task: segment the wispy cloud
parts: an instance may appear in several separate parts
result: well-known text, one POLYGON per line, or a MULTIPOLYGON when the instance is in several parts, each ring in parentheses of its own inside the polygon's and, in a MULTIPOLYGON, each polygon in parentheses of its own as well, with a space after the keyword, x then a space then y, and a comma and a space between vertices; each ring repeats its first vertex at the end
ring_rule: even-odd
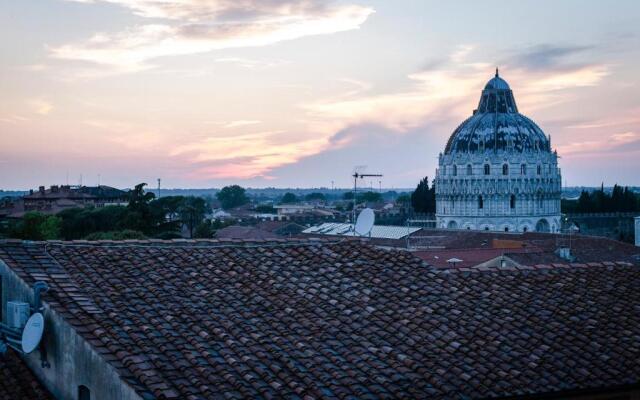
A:
POLYGON ((237 178, 246 179, 261 176, 268 176, 269 171, 276 167, 293 163, 306 156, 317 153, 328 143, 325 139, 312 139, 296 141, 285 141, 278 135, 283 132, 260 132, 248 134, 236 135, 232 137, 211 137, 178 146, 170 152, 170 156, 183 159, 194 166, 192 178, 202 179, 221 178, 237 178))
POLYGON ((334 5, 327 1, 315 0, 298 1, 288 0, 215 0, 208 1, 188 0, 179 1, 135 0, 71 0, 87 3, 108 2, 128 8, 141 17, 154 19, 154 23, 137 26, 115 33, 97 33, 84 42, 67 44, 50 49, 53 56, 57 58, 92 62, 116 67, 122 71, 138 71, 151 67, 150 60, 160 57, 200 53, 221 49, 268 45, 283 41, 314 35, 330 34, 359 28, 375 10, 371 8, 355 5, 334 5))
POLYGON ((33 112, 42 115, 48 115, 53 109, 53 104, 48 101, 42 98, 36 98, 34 99, 28 100, 28 104, 31 108, 33 112))
POLYGON ((262 122, 258 120, 238 120, 236 121, 232 121, 222 126, 225 128, 234 128, 258 124, 262 122))

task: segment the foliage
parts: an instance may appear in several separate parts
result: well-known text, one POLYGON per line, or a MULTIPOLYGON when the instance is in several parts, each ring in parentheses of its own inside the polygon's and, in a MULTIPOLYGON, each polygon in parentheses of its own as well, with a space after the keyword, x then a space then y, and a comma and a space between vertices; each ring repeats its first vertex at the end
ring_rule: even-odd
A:
POLYGON ((405 193, 406 194, 399 195, 396 200, 396 203, 403 204, 403 205, 410 204, 411 202, 411 197, 410 195, 405 193))
POLYGON ((290 192, 287 192, 282 198, 280 202, 282 204, 286 204, 295 203, 299 201, 296 195, 290 192))
POLYGON ((636 194, 627 187, 621 187, 616 184, 610 194, 604 191, 603 185, 599 190, 591 192, 583 191, 577 201, 570 201, 564 200, 562 203, 562 211, 569 213, 589 213, 612 212, 633 212, 640 211, 640 195, 636 194))
POLYGON ((226 186, 220 190, 216 195, 217 199, 219 200, 224 210, 225 209, 230 209, 246 204, 249 200, 245 193, 245 189, 238 185, 234 185, 230 186, 226 186))
POLYGON ((194 229, 203 221, 205 214, 210 210, 204 199, 199 197, 185 197, 178 207, 178 212, 180 216, 180 220, 187 226, 191 238, 193 237, 194 229))
MULTIPOLYGON (((381 193, 370 191, 365 192, 358 192, 356 201, 359 203, 366 202, 379 202, 383 199, 381 193)), ((353 192, 346 192, 342 195, 344 200, 353 200, 353 192)))
POLYGON ((148 238, 141 232, 127 229, 128 230, 117 231, 95 232, 86 236, 84 240, 128 240, 137 239, 139 240, 148 238))
POLYGON ((57 216, 51 215, 47 215, 37 212, 28 212, 23 216, 22 220, 11 227, 10 232, 11 237, 29 240, 51 240, 60 238, 61 224, 61 219, 57 216))
POLYGON ((369 191, 362 193, 358 193, 357 198, 357 202, 362 203, 360 202, 364 202, 373 203, 382 201, 382 195, 378 192, 369 191))
POLYGON ((326 199, 325 195, 323 193, 317 192, 313 192, 306 195, 305 198, 306 201, 325 201, 326 199))
POLYGON ((429 184, 428 177, 426 177, 421 180, 417 186, 415 191, 411 195, 411 203, 415 211, 421 213, 435 213, 435 182, 431 188, 429 188, 429 184))

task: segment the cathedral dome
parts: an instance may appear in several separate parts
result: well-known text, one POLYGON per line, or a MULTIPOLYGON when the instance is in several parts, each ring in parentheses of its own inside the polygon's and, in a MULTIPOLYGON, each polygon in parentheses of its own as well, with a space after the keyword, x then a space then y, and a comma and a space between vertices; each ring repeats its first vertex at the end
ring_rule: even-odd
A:
POLYGON ((490 150, 497 151, 529 152, 540 151, 551 152, 550 143, 542 130, 530 119, 518 112, 514 96, 507 82, 501 78, 496 70, 495 77, 488 81, 482 93, 477 110, 454 131, 447 143, 444 154, 482 152, 490 150))

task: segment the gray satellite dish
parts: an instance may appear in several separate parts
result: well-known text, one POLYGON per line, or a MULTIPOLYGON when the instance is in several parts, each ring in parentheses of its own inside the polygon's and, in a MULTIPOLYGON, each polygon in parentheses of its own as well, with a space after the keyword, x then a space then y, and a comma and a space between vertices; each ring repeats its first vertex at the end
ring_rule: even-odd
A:
POLYGON ((22 347, 22 351, 27 354, 33 352, 38 346, 42 338, 43 333, 44 329, 44 319, 42 313, 33 313, 28 320, 23 331, 21 343, 22 347))
POLYGON ((368 235, 372 229, 375 221, 375 214, 373 210, 369 208, 365 208, 359 213, 354 229, 356 234, 363 236, 368 235))

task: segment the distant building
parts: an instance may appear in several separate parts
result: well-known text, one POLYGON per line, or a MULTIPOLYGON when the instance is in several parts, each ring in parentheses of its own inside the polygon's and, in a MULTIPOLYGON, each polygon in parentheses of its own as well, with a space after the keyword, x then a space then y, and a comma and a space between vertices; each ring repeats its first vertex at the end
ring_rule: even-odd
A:
POLYGON ((436 218, 440 228, 521 232, 531 231, 546 232, 559 232, 560 226, 561 173, 557 163, 558 155, 551 147, 550 138, 530 119, 519 113, 512 91, 506 81, 500 78, 497 69, 495 77, 488 82, 482 92, 478 108, 452 134, 443 153, 439 154, 439 167, 436 172, 436 218))
POLYGON ((66 209, 73 208, 81 208, 89 206, 96 207, 103 207, 109 205, 124 205, 128 204, 128 193, 124 191, 107 186, 87 187, 72 187, 68 185, 54 185, 47 189, 41 185, 37 191, 31 190, 29 193, 21 198, 22 206, 13 216, 20 216, 26 212, 35 211, 50 214, 55 214, 66 209))

